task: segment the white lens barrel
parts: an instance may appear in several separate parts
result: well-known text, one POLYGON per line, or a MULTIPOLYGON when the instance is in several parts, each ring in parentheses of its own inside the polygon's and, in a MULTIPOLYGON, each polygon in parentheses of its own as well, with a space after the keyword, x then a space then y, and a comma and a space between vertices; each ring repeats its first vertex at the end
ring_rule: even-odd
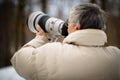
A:
POLYGON ((65 22, 59 19, 55 22, 54 27, 55 25, 54 30, 54 31, 60 33, 61 35, 62 32, 62 28, 64 23, 65 22))
POLYGON ((32 15, 31 13, 28 19, 28 26, 31 32, 36 33, 37 33, 36 27, 35 26, 38 22, 40 18, 44 15, 46 15, 44 13, 40 11, 35 11, 37 12, 33 12, 32 15))
POLYGON ((57 35, 60 35, 62 31, 61 30, 62 27, 64 23, 65 22, 61 20, 53 17, 52 17, 48 19, 45 25, 45 27, 47 31, 48 32, 50 32, 48 33, 55 35, 53 34, 57 35))
POLYGON ((50 18, 49 16, 49 19, 47 15, 46 17, 47 14, 44 14, 44 13, 40 11, 35 11, 37 12, 33 12, 29 17, 27 22, 28 26, 28 28, 29 28, 31 32, 36 33, 39 31, 36 29, 36 24, 38 24, 43 28, 44 28, 45 31, 50 34, 55 35, 61 35, 62 34, 62 30, 64 23, 64 21, 60 19, 52 17, 50 18), (42 24, 39 24, 40 23, 42 24))

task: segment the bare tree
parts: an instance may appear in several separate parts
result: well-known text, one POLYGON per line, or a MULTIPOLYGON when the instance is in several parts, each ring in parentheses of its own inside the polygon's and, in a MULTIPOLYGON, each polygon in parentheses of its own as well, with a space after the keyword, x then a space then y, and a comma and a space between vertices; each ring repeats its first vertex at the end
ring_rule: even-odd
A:
POLYGON ((91 3, 96 3, 96 0, 90 0, 91 3))
POLYGON ((16 42, 15 46, 15 50, 19 50, 17 49, 22 46, 25 42, 25 13, 24 9, 26 4, 26 1, 24 0, 19 0, 19 2, 17 10, 17 16, 16 29, 16 40, 15 44, 16 42))
POLYGON ((0 4, 0 25, 1 25, 0 29, 1 27, 0 31, 0 35, 1 39, 0 40, 1 44, 0 45, 0 67, 2 67, 10 65, 10 59, 11 55, 10 50, 10 43, 11 37, 10 36, 12 35, 11 24, 12 20, 13 22, 13 17, 12 19, 11 14, 14 15, 14 5, 12 1, 10 0, 3 0, 2 4, 0 4))
POLYGON ((42 6, 42 11, 46 13, 46 12, 47 8, 46 10, 47 6, 47 0, 41 0, 42 6))

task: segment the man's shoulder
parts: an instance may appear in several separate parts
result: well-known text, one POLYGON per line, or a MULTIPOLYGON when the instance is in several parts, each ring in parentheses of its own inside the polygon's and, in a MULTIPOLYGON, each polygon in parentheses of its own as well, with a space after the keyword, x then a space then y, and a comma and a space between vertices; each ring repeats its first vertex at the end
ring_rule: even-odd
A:
POLYGON ((120 49, 118 47, 114 46, 107 46, 106 48, 109 50, 111 50, 116 53, 120 54, 120 49))
POLYGON ((59 46, 64 45, 60 42, 51 42, 50 43, 46 43, 46 44, 42 46, 44 47, 48 47, 59 46))
POLYGON ((42 51, 46 52, 49 51, 50 52, 54 50, 54 51, 60 49, 62 47, 62 43, 58 42, 49 42, 51 43, 47 43, 42 46, 38 47, 35 51, 36 52, 37 51, 38 52, 42 51))
POLYGON ((54 47, 55 45, 55 48, 60 47, 66 46, 70 46, 71 45, 67 43, 57 42, 49 42, 51 43, 47 43, 41 47, 54 47))
POLYGON ((120 50, 118 47, 114 46, 108 46, 106 47, 112 49, 116 50, 120 50))

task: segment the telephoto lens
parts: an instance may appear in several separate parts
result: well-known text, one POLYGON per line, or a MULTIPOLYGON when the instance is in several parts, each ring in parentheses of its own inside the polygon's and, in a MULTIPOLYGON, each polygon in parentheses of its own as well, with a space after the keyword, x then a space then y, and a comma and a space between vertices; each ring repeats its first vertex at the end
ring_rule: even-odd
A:
POLYGON ((27 24, 30 30, 31 31, 35 33, 39 31, 37 30, 35 25, 37 24, 47 33, 54 35, 58 35, 67 36, 68 34, 67 30, 67 26, 65 22, 62 20, 57 18, 51 17, 44 13, 40 11, 36 11, 36 12, 31 13, 29 17, 28 16, 27 24))

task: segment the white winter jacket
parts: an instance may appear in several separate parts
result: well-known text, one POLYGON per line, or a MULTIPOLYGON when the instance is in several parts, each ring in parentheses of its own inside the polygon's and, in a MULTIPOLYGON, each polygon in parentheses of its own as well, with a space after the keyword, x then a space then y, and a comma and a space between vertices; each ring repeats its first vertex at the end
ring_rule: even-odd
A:
POLYGON ((104 32, 104 31, 93 29, 87 29, 85 30, 80 30, 72 33, 65 38, 62 43, 58 42, 48 43, 48 41, 46 37, 44 36, 37 36, 32 40, 23 46, 20 50, 15 53, 11 60, 12 64, 20 76, 21 76, 28 80, 120 80, 119 77, 120 51, 118 48, 110 46, 105 46, 103 45, 107 42, 107 38, 105 33, 104 32))

